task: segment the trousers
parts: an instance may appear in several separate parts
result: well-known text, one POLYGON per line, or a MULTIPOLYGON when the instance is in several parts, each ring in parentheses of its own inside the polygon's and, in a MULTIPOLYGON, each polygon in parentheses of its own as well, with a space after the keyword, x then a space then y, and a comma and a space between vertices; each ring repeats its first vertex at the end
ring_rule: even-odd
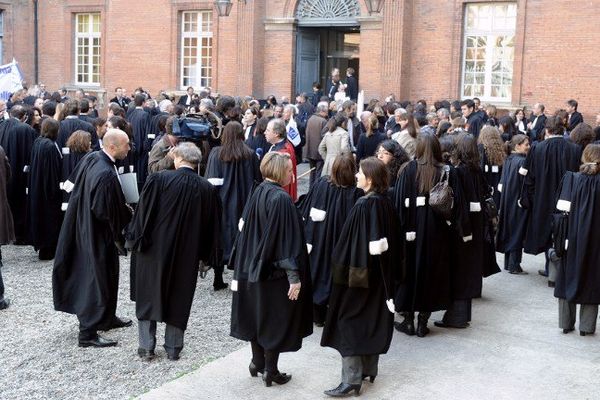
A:
MULTIPOLYGON (((165 342, 163 346, 169 355, 174 356, 178 356, 183 347, 184 330, 166 323, 165 336, 165 342)), ((148 350, 154 350, 156 345, 156 332, 157 322, 149 320, 138 320, 139 343, 139 347, 148 350)))
POLYGON ((373 377, 377 376, 378 368, 379 354, 375 355, 351 356, 346 357, 342 357, 342 382, 349 384, 361 384, 364 375, 373 376, 373 377))
MULTIPOLYGON (((598 314, 598 305, 594 305, 580 304, 579 325, 579 332, 594 333, 596 328, 596 322, 598 314)), ((559 327, 562 329, 573 329, 576 321, 576 303, 571 303, 564 299, 559 299, 558 306, 559 304, 559 327)))
POLYGON ((522 249, 518 250, 512 251, 505 253, 504 262, 504 269, 510 271, 519 270, 522 259, 522 249))
POLYGON ((466 300, 454 300, 452 304, 448 310, 444 313, 443 320, 444 323, 455 325, 460 325, 465 324, 471 321, 471 315, 472 303, 470 298, 466 300))
POLYGON ((278 374, 278 366, 279 352, 268 350, 266 350, 256 342, 252 340, 251 344, 252 354, 252 361, 255 366, 259 369, 263 369, 267 372, 273 374, 278 374))

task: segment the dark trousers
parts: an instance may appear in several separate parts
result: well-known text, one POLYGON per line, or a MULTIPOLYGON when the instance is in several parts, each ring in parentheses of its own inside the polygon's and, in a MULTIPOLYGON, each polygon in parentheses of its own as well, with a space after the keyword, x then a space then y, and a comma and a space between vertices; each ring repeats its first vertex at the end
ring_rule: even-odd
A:
POLYGON ((521 270, 522 253, 522 249, 511 251, 505 253, 504 260, 504 269, 510 271, 521 270))
MULTIPOLYGON (((418 315, 418 321, 419 321, 426 324, 431 316, 431 312, 419 312, 418 315)), ((404 317, 406 321, 413 322, 414 324, 414 319, 415 313, 413 312, 403 312, 399 313, 404 317)))
POLYGON ((318 304, 313 304, 313 322, 316 323, 322 324, 325 322, 327 310, 327 304, 320 305, 318 304))
POLYGON ((5 289, 3 281, 2 274, 1 270, 3 266, 2 261, 2 257, 1 248, 0 251, 0 304, 3 304, 4 302, 4 295, 5 289))
MULTIPOLYGON (((592 305, 582 304, 580 305, 579 332, 594 333, 596 329, 596 322, 598 314, 598 305, 594 304, 592 305)), ((559 299, 559 327, 562 329, 573 329, 576 321, 576 303, 569 302, 564 299, 559 299)))
POLYGON ((342 382, 344 383, 356 385, 357 384, 361 384, 364 375, 375 377, 378 373, 378 366, 379 354, 375 355, 353 356, 342 357, 342 382))
POLYGON ((251 344, 252 352, 252 362, 259 370, 264 368, 265 371, 272 374, 278 374, 278 364, 279 352, 267 350, 265 349, 256 342, 252 340, 251 344))
POLYGON ((321 175, 322 170, 323 168, 324 162, 321 158, 321 160, 317 160, 309 159, 309 163, 310 169, 315 168, 315 170, 311 171, 310 175, 309 188, 311 188, 321 175))
POLYGON ((224 266, 222 265, 217 265, 213 266, 214 277, 213 284, 214 287, 222 285, 224 283, 223 278, 224 266))
MULTIPOLYGON (((168 354, 177 357, 183 348, 184 330, 166 323, 165 336, 165 342, 163 346, 168 354)), ((155 349, 156 343, 156 332, 157 322, 148 320, 138 320, 139 347, 150 351, 155 349)))
POLYGON ((471 321, 471 313, 472 305, 471 298, 467 300, 454 300, 451 306, 444 314, 443 318, 443 322, 448 324, 455 325, 460 325, 465 324, 471 321))

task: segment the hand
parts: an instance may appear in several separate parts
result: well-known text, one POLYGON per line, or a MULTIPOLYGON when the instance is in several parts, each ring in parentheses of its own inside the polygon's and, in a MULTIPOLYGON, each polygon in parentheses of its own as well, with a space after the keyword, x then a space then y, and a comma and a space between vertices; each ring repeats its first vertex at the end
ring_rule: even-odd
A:
POLYGON ((301 287, 301 283, 298 283, 294 284, 290 284, 290 287, 288 291, 288 298, 291 300, 296 300, 298 299, 301 287))

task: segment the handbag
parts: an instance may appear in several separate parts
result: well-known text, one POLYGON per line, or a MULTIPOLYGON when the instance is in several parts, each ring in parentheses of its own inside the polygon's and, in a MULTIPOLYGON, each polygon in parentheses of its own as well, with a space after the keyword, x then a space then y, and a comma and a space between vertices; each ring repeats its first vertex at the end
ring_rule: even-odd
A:
POLYGON ((552 214, 552 233, 553 245, 557 256, 561 258, 565 256, 567 249, 568 227, 568 218, 569 214, 566 212, 560 212, 552 214))
POLYGON ((484 199, 484 212, 492 232, 490 236, 495 237, 497 230, 499 220, 497 207, 492 197, 484 199))
POLYGON ((453 190, 449 185, 449 166, 444 166, 439 182, 429 191, 429 206, 431 207, 435 214, 446 220, 450 220, 452 216, 452 212, 454 203, 454 195, 453 190))

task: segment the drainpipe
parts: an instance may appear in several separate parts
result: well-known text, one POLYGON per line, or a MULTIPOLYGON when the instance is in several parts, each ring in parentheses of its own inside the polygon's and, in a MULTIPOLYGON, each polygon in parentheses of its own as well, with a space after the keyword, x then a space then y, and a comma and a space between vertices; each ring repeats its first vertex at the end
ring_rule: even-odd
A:
POLYGON ((33 0, 34 6, 34 84, 39 84, 39 48, 38 27, 39 22, 38 17, 38 0, 33 0))

